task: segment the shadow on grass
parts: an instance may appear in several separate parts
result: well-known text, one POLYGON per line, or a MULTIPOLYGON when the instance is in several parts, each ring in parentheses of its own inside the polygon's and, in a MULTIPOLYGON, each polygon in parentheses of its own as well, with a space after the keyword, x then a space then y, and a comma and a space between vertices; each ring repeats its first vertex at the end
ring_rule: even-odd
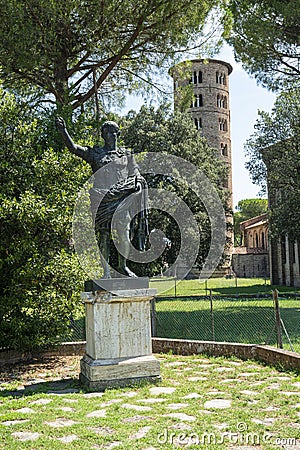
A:
POLYGON ((78 392, 82 389, 79 382, 79 375, 78 358, 71 357, 71 361, 63 356, 40 356, 35 357, 30 357, 28 360, 17 363, 8 363, 1 367, 0 382, 0 397, 7 396, 19 397, 23 396, 32 395, 36 393, 63 394, 78 392))
MULTIPOLYGON (((263 306, 246 306, 241 303, 237 306, 232 306, 227 304, 222 308, 218 304, 218 309, 213 310, 213 319, 210 311, 209 306, 205 309, 199 309, 191 311, 169 310, 160 310, 160 306, 157 304, 157 319, 156 336, 159 337, 183 339, 226 342, 276 345, 276 337, 274 313, 273 307, 263 306)), ((281 315, 295 351, 300 351, 299 324, 299 308, 281 308, 281 315)), ((287 339, 283 332, 283 340, 285 344, 285 348, 289 348, 287 339)))
POLYGON ((272 294, 272 289, 270 285, 266 285, 258 284, 257 285, 247 286, 241 286, 219 287, 215 287, 211 290, 215 293, 227 295, 235 294, 233 295, 254 294, 260 294, 258 293, 267 294, 272 294))
POLYGON ((14 389, 16 388, 8 389, 10 388, 0 390, 0 397, 6 397, 11 396, 15 398, 25 397, 41 393, 57 395, 63 395, 81 392, 82 389, 79 380, 75 378, 69 378, 52 381, 41 381, 34 383, 24 384, 24 388, 14 389))
POLYGON ((300 298, 300 292, 293 287, 281 286, 274 286, 258 284, 250 286, 226 287, 215 287, 211 290, 215 293, 226 295, 231 295, 231 294, 240 296, 250 294, 267 294, 272 295, 272 291, 276 289, 279 291, 279 294, 289 293, 293 293, 297 294, 298 292, 300 298))
MULTIPOLYGON (((272 291, 276 289, 279 291, 279 295, 284 295, 284 293, 296 295, 300 295, 300 290, 294 287, 288 286, 282 286, 272 285, 265 283, 258 282, 254 284, 244 285, 243 284, 244 279, 237 279, 238 283, 235 285, 235 280, 231 279, 229 285, 227 279, 225 283, 215 282, 213 278, 205 284, 204 282, 200 283, 188 284, 184 281, 178 281, 177 288, 177 296, 198 296, 209 295, 210 289, 214 295, 232 295, 236 296, 251 295, 255 294, 260 295, 272 295, 272 291)), ((175 295, 175 286, 171 289, 167 289, 158 295, 159 298, 163 298, 175 295)))

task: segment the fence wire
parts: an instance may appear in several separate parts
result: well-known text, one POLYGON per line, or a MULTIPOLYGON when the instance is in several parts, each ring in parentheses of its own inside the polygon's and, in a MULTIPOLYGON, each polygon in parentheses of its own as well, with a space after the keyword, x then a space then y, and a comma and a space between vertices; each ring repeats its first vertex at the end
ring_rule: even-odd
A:
MULTIPOLYGON (((242 298, 213 296, 209 297, 203 296, 187 297, 168 297, 156 299, 155 337, 176 338, 194 340, 259 344, 265 344, 277 347, 277 331, 273 298, 242 298)), ((281 319, 281 328, 283 348, 294 351, 300 352, 300 298, 280 298, 279 303, 281 319)))
MULTIPOLYGON (((207 295, 176 297, 172 296, 166 297, 158 297, 154 299, 155 305, 152 309, 152 320, 153 336, 158 337, 194 340, 259 344, 266 344, 276 347, 278 343, 278 324, 275 317, 274 301, 271 294, 265 294, 260 298, 253 296, 248 297, 235 295, 233 296, 207 295)), ((300 353, 300 293, 299 295, 279 297, 280 326, 283 348, 300 353)), ((64 340, 65 342, 86 340, 84 310, 81 317, 71 318, 68 333, 64 340)))

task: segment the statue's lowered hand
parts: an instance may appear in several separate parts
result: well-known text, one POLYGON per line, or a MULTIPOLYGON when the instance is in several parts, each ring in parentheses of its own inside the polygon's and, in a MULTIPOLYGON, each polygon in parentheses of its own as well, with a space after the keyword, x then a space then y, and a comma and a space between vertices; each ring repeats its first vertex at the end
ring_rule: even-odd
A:
POLYGON ((139 182, 136 183, 135 194, 138 194, 142 192, 142 184, 139 182))
POLYGON ((66 129, 66 125, 64 119, 62 117, 58 116, 55 119, 55 123, 58 130, 61 131, 59 130, 64 130, 66 129))

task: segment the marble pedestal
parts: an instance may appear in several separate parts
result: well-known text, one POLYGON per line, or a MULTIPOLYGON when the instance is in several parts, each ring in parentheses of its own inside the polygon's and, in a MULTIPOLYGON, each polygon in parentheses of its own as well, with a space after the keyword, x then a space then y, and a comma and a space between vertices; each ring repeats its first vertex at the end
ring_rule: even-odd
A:
POLYGON ((86 292, 82 294, 86 310, 86 353, 81 361, 80 381, 91 391, 103 391, 105 388, 135 384, 145 380, 156 382, 160 379, 160 363, 152 354, 150 306, 150 301, 156 293, 154 289, 136 289, 134 290, 115 290, 111 292, 104 291, 86 292))

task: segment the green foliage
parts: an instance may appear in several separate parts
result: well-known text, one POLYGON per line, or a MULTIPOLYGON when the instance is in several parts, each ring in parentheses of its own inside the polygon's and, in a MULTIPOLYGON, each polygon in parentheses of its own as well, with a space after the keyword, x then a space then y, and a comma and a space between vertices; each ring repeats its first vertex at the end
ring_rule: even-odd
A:
POLYGON ((155 71, 160 69, 169 58, 175 58, 178 52, 182 52, 190 46, 196 47, 203 28, 205 19, 209 13, 219 2, 215 0, 204 0, 197 2, 190 0, 163 0, 139 0, 109 1, 51 0, 30 1, 0 0, 1 14, 0 33, 2 38, 0 44, 0 61, 2 77, 10 87, 38 87, 44 97, 51 93, 50 99, 62 108, 68 105, 74 110, 88 101, 94 95, 96 86, 101 96, 109 97, 111 91, 137 89, 142 79, 153 81, 155 71))
POLYGON ((240 227, 240 223, 246 220, 260 215, 267 212, 268 206, 268 199, 254 198, 252 199, 247 199, 239 201, 236 209, 238 210, 234 214, 234 230, 235 246, 239 246, 241 241, 240 227))
MULTIPOLYGON (((139 153, 148 152, 159 153, 164 152, 182 158, 196 166, 210 181, 217 191, 225 206, 226 192, 221 187, 226 176, 226 168, 218 156, 216 150, 209 147, 206 141, 196 129, 188 114, 177 112, 172 115, 167 105, 163 105, 156 110, 152 107, 142 107, 139 113, 131 112, 123 119, 122 130, 122 137, 125 145, 132 148, 137 155, 137 160, 139 153)), ((174 167, 174 178, 163 176, 148 177, 149 187, 165 189, 173 193, 184 201, 189 207, 199 226, 200 238, 200 249, 197 261, 197 266, 202 267, 209 250, 211 239, 210 220, 203 204, 192 190, 193 181, 192 176, 187 182, 183 180, 177 182, 176 167, 174 167)), ((173 263, 177 256, 181 245, 180 232, 174 220, 170 217, 158 210, 151 210, 150 219, 150 229, 161 229, 172 242, 171 250, 165 253, 161 259, 153 264, 147 265, 147 270, 150 270, 152 275, 159 272, 165 262, 173 263)), ((191 234, 188 239, 194 240, 195 236, 191 234)))
POLYGON ((75 312, 80 304, 79 294, 84 276, 72 252, 71 233, 71 223, 73 207, 77 191, 89 172, 87 167, 67 152, 49 146, 50 141, 54 142, 53 116, 43 117, 40 110, 38 118, 25 103, 16 100, 14 96, 0 90, 0 131, 1 153, 0 174, 1 180, 0 197, 1 201, 0 212, 0 347, 29 349, 54 343, 66 333, 70 314, 75 312))
POLYGON ((242 62, 244 69, 258 80, 263 85, 274 90, 288 87, 290 82, 299 82, 300 72, 299 68, 300 56, 299 51, 300 21, 300 4, 298 0, 229 0, 227 7, 232 17, 233 25, 228 41, 233 46, 237 60, 242 62))
POLYGON ((265 190, 267 179, 270 201, 270 230, 272 235, 277 237, 286 233, 295 239, 299 239, 300 203, 300 112, 299 89, 293 89, 279 94, 271 113, 261 112, 256 125, 256 131, 247 142, 246 149, 249 158, 247 164, 254 182, 261 185, 265 190))

